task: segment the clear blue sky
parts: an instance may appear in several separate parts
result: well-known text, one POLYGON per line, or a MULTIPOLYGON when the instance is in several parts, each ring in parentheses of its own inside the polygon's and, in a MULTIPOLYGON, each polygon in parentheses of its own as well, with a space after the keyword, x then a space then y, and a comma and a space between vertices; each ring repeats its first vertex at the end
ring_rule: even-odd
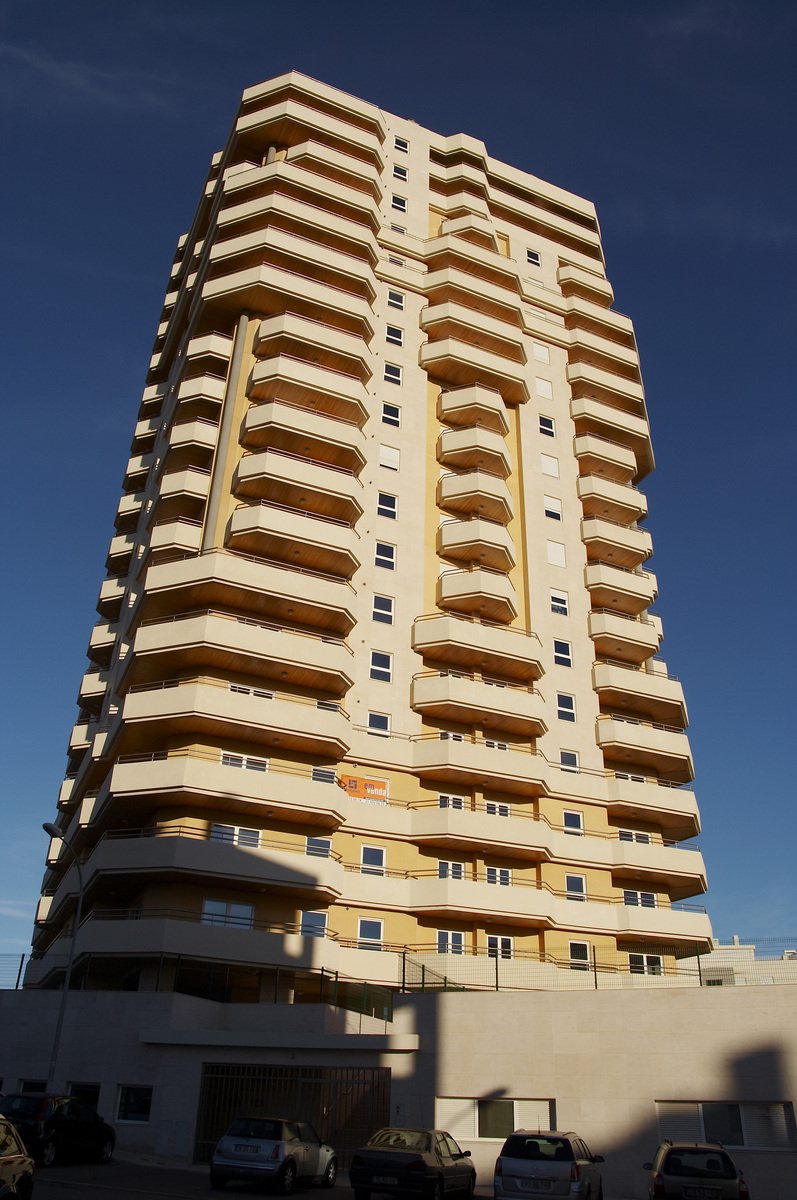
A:
POLYGON ((795 755, 795 294, 797 242, 795 133, 797 8, 786 0, 492 0, 381 4, 359 0, 116 0, 4 0, 0 5, 3 332, 5 578, 1 593, 4 666, 4 824, 0 852, 0 955, 27 949, 47 841, 40 822, 52 819, 99 585, 144 375, 176 238, 188 227, 211 153, 222 146, 244 87, 293 67, 443 133, 464 131, 485 141, 490 154, 596 201, 617 305, 636 322, 659 470, 647 482, 667 662, 686 687, 710 889, 707 901, 717 936, 797 935, 795 755))

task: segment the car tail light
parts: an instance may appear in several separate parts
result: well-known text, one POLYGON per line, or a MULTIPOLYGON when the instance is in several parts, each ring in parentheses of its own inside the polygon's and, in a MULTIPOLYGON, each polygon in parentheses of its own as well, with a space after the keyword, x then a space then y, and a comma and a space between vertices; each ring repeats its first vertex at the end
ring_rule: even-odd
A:
POLYGON ((661 1196, 665 1196, 666 1192, 662 1174, 658 1172, 654 1179, 653 1186, 653 1197, 661 1196))
POLYGON ((276 1143, 271 1153, 271 1157, 274 1161, 280 1159, 281 1155, 282 1147, 282 1143, 276 1143))
POLYGON ((745 1180, 740 1177, 739 1182, 739 1200, 750 1200, 750 1193, 745 1180))
POLYGON ((495 1164, 494 1174, 497 1176, 502 1176, 503 1172, 502 1159, 498 1158, 495 1164))
POLYGON ((409 1171, 423 1171, 426 1169, 426 1165, 425 1161, 419 1158, 415 1158, 410 1162, 409 1167, 409 1171))
POLYGON ((578 1182, 580 1179, 580 1169, 578 1163, 574 1162, 571 1166, 570 1179, 571 1182, 578 1182))

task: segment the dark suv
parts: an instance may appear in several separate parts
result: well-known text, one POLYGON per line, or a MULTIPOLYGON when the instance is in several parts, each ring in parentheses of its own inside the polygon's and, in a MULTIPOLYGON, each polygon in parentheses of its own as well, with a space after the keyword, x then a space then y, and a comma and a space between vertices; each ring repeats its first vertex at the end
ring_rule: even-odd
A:
POLYGON ((649 1200, 694 1200, 750 1200, 750 1194, 742 1175, 725 1149, 719 1143, 690 1143, 665 1140, 659 1147, 652 1162, 642 1165, 649 1173, 649 1200))
POLYGON ((92 1160, 104 1163, 111 1159, 115 1146, 114 1130, 85 1102, 68 1096, 33 1093, 8 1094, 0 1100, 0 1114, 16 1128, 29 1153, 43 1166, 48 1167, 61 1160, 92 1160))

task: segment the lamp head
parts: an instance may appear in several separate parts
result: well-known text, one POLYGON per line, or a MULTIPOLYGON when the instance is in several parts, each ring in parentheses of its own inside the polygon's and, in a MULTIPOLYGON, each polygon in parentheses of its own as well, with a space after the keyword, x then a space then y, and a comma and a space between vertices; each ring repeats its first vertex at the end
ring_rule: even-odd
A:
POLYGON ((57 825, 46 821, 42 826, 43 830, 52 838, 55 838, 63 840, 64 835, 57 825))

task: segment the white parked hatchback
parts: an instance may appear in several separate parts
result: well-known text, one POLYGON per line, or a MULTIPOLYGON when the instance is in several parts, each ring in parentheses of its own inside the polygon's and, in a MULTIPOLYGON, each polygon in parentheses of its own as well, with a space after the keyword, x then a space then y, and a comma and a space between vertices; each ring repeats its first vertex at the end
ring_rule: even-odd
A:
POLYGON ((494 1185, 494 1200, 516 1200, 520 1196, 577 1197, 581 1200, 602 1200, 603 1193, 601 1165, 605 1161, 601 1155, 593 1155, 582 1138, 572 1132, 517 1130, 507 1139, 495 1164, 494 1185))

